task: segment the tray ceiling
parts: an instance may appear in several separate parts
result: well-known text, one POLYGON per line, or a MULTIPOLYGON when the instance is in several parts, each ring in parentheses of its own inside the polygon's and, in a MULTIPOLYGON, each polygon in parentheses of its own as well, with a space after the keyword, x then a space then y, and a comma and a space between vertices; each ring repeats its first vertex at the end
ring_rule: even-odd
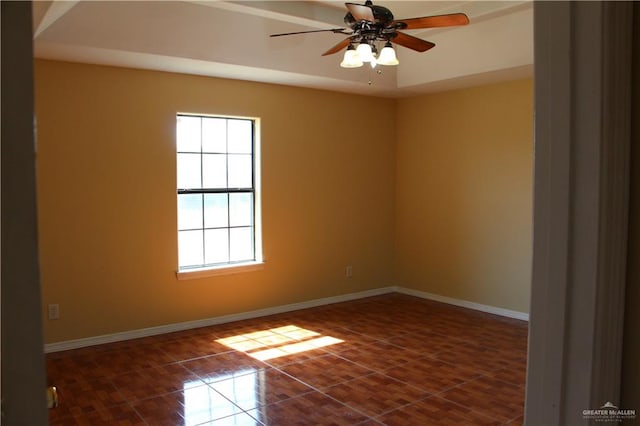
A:
POLYGON ((531 1, 381 1, 373 3, 389 8, 397 19, 457 12, 467 13, 472 23, 464 27, 406 31, 412 35, 437 43, 437 47, 423 54, 400 47, 395 48, 401 65, 394 67, 344 69, 339 66, 343 53, 322 57, 322 53, 346 36, 328 32, 272 38, 268 34, 342 27, 345 11, 344 2, 330 1, 56 1, 34 1, 34 55, 40 58, 158 70, 316 88, 387 97, 401 97, 531 76, 533 68, 533 10, 531 1))

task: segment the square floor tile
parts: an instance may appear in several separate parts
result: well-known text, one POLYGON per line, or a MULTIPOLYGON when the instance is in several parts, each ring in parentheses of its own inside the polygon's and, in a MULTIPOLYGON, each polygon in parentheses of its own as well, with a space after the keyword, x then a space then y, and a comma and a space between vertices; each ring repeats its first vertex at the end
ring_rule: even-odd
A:
POLYGON ((184 395, 181 391, 171 393, 136 401, 130 404, 149 425, 176 426, 185 424, 184 414, 185 416, 184 395))
POLYGON ((384 371, 390 368, 402 365, 421 357, 420 354, 406 348, 390 344, 383 341, 379 341, 368 345, 340 352, 340 356, 370 369, 378 371, 384 371))
POLYGON ((344 358, 331 354, 284 366, 281 370, 310 386, 321 389, 346 381, 351 380, 372 373, 372 370, 354 363, 344 358))
POLYGON ((259 369, 269 367, 265 363, 240 352, 226 352, 221 354, 200 358, 180 363, 180 364, 207 382, 211 382, 219 380, 224 380, 239 375, 245 374, 259 369))
POLYGON ((284 348, 277 354, 280 356, 274 356, 262 361, 269 365, 278 368, 291 364, 307 360, 328 354, 329 353, 328 349, 315 347, 305 346, 298 349, 297 351, 295 347, 284 348))
POLYGON ((160 345, 163 352, 170 356, 175 361, 183 361, 201 357, 213 355, 225 352, 231 351, 232 349, 216 341, 216 337, 212 335, 196 335, 179 338, 168 341, 160 345))
POLYGON ((349 406, 370 416, 376 416, 402 406, 420 400, 430 395, 427 392, 396 380, 390 377, 377 373, 373 374, 327 388, 324 392, 328 395, 340 401, 342 401, 349 406))
POLYGON ((394 336, 405 334, 409 331, 403 324, 398 322, 394 319, 384 316, 380 316, 373 314, 359 320, 353 321, 354 320, 349 321, 347 328, 358 333, 381 340, 390 338, 394 336))
POLYGON ((387 413, 376 419, 389 426, 427 426, 431 425, 464 426, 478 426, 501 425, 502 423, 487 417, 477 412, 470 408, 434 396, 402 407, 387 413))
POLYGON ((196 375, 179 364, 170 364, 162 366, 144 368, 120 375, 115 376, 110 379, 126 399, 131 401, 150 397, 181 390, 188 386, 195 386, 204 384, 196 375))
POLYGON ((85 382, 91 379, 102 377, 102 373, 99 371, 98 366, 94 361, 94 353, 90 351, 83 351, 81 354, 76 351, 66 351, 62 353, 47 354, 46 366, 47 382, 51 385, 61 387, 65 384, 71 384, 77 382, 85 382))
POLYGON ((245 410, 257 409, 261 406, 278 402, 313 391, 313 389, 288 375, 274 368, 269 368, 265 369, 260 369, 247 374, 212 383, 209 385, 228 399, 245 410))
POLYGON ((424 355, 431 354, 435 354, 439 352, 456 349, 462 342, 453 337, 429 331, 421 331, 393 337, 387 340, 391 344, 408 348, 417 353, 424 355))
POLYGON ((50 425, 54 426, 111 426, 116 425, 139 426, 146 425, 143 419, 139 416, 137 412, 127 404, 119 404, 119 405, 103 408, 83 414, 58 420, 54 419, 50 421, 50 425))
POLYGON ((270 425, 284 425, 288 426, 321 425, 352 426, 367 420, 366 416, 319 392, 313 392, 309 393, 274 404, 265 405, 261 410, 253 413, 258 420, 270 425))
POLYGON ((262 423, 247 413, 240 413, 235 415, 219 419, 204 424, 201 426, 260 426, 264 423, 262 423))
POLYGON ((443 398, 469 408, 489 418, 502 422, 507 422, 523 414, 524 410, 524 386, 518 386, 490 377, 481 377, 439 394, 439 396, 443 398))
POLYGON ((85 415, 114 406, 120 405, 126 401, 124 397, 109 379, 102 378, 85 381, 79 381, 74 383, 64 384, 58 388, 59 406, 48 411, 50 419, 59 419, 64 417, 85 415))
POLYGON ((474 369, 480 372, 487 373, 505 368, 511 365, 512 361, 504 358, 503 353, 495 349, 467 344, 461 345, 452 350, 441 352, 430 356, 448 363, 462 366, 470 369, 474 369))
POLYGON ((109 377, 142 368, 173 363, 174 359, 163 351, 158 345, 142 345, 138 346, 129 344, 129 345, 118 350, 98 352, 93 358, 96 368, 96 373, 105 377, 109 377))
POLYGON ((524 416, 518 416, 518 417, 506 423, 508 424, 505 425, 510 426, 523 426, 524 424, 524 416))
POLYGON ((212 388, 206 385, 192 386, 188 385, 184 390, 137 401, 132 403, 133 408, 140 414, 149 425, 163 424, 188 425, 198 425, 242 413, 241 409, 212 388))
POLYGON ((505 382, 520 386, 525 386, 526 382, 526 366, 516 367, 518 366, 509 366, 509 367, 491 372, 488 376, 498 379, 505 382))
POLYGON ((456 364, 450 364, 440 360, 431 358, 424 358, 388 369, 383 373, 402 382, 435 394, 473 379, 480 377, 481 373, 476 370, 456 364))

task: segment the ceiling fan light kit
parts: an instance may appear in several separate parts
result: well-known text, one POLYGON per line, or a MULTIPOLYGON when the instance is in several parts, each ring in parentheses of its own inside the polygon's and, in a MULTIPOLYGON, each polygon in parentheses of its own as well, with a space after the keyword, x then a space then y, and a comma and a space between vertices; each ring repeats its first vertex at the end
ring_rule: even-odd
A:
POLYGON ((377 63, 381 65, 390 66, 394 66, 399 64, 395 51, 392 46, 391 42, 387 41, 384 46, 380 53, 379 57, 377 59, 377 63))
POLYGON ((418 52, 424 52, 434 47, 434 43, 407 34, 398 30, 406 30, 465 25, 469 23, 468 17, 464 13, 459 13, 395 20, 391 11, 386 7, 375 5, 371 1, 367 0, 365 4, 345 3, 348 11, 343 20, 350 28, 338 28, 322 30, 316 30, 277 34, 272 34, 271 37, 318 32, 331 32, 349 35, 348 37, 322 54, 324 56, 336 53, 347 48, 340 66, 344 68, 355 68, 360 67, 366 62, 370 63, 372 68, 378 65, 394 66, 399 64, 396 54, 392 44, 396 44, 418 52), (376 46, 376 42, 385 43, 379 54, 376 46))
POLYGON ((359 56, 362 62, 372 62, 370 61, 374 58, 373 56, 373 52, 372 48, 369 44, 365 43, 360 43, 356 49, 356 52, 359 56))
POLYGON ((346 68, 355 68, 363 66, 363 62, 360 58, 360 56, 354 47, 350 44, 345 52, 344 58, 340 65, 341 67, 346 68))
POLYGON ((352 68, 361 67, 366 62, 370 63, 371 67, 374 68, 378 64, 388 66, 398 65, 399 63, 396 57, 395 51, 389 41, 381 51, 379 57, 377 54, 377 49, 375 45, 371 45, 367 43, 359 43, 357 48, 354 49, 353 44, 349 44, 349 45, 340 66, 344 68, 352 68))

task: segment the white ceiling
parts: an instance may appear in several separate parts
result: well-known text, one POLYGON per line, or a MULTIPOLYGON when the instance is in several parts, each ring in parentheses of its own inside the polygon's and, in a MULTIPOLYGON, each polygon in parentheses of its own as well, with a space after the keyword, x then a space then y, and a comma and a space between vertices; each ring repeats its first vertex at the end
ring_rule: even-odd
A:
POLYGON ((408 1, 390 0, 373 2, 391 10, 397 19, 461 12, 468 14, 471 23, 467 26, 435 29, 405 31, 410 34, 436 43, 436 47, 422 54, 402 47, 395 48, 401 65, 394 67, 344 69, 339 66, 343 53, 321 57, 321 54, 347 36, 328 32, 270 38, 273 33, 344 27, 343 18, 346 12, 343 1, 84 1, 34 1, 34 53, 40 58, 158 70, 317 88, 388 97, 401 97, 531 76, 533 67, 533 13, 531 1, 408 1))

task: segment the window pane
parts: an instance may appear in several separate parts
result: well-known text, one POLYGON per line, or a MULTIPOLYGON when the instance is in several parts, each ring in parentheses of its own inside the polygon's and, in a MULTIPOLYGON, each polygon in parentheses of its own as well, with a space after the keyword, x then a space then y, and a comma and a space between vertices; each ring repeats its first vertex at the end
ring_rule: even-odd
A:
POLYGON ((203 221, 202 202, 202 194, 178 194, 178 230, 193 229, 197 229, 202 228, 203 221))
POLYGON ((229 194, 230 212, 230 226, 253 226, 252 216, 253 218, 253 194, 249 193, 233 193, 229 194))
POLYGON ((229 251, 228 228, 221 229, 205 230, 205 263, 210 264, 228 262, 229 260, 229 251))
POLYGON ((201 121, 201 117, 177 116, 177 133, 176 137, 177 141, 177 152, 200 152, 201 148, 201 129, 200 125, 201 121))
POLYGON ((228 194, 206 194, 204 197, 204 216, 204 222, 205 228, 210 228, 227 227, 229 222, 228 201, 228 194))
POLYGON ((228 152, 233 153, 239 153, 252 154, 252 141, 253 137, 252 132, 252 121, 246 120, 230 119, 228 122, 228 152))
POLYGON ((176 120, 178 232, 179 265, 182 269, 255 260, 255 196, 253 192, 254 176, 254 121, 250 119, 181 115, 177 115, 176 120))
POLYGON ((179 153, 177 156, 177 184, 179 189, 202 188, 200 154, 183 154, 179 153))
POLYGON ((179 231, 178 236, 179 262, 179 267, 203 265, 203 254, 203 230, 196 230, 194 231, 179 231))
POLYGON ((232 228, 229 230, 230 234, 230 261, 237 261, 250 260, 254 259, 253 246, 253 228, 249 227, 245 228, 232 228))
POLYGON ((227 176, 226 155, 222 154, 203 154, 203 183, 205 188, 225 188, 227 184, 227 176))
POLYGON ((252 188, 252 155, 229 155, 228 158, 229 175, 228 180, 228 188, 252 188))
POLYGON ((202 127, 203 125, 202 134, 203 132, 202 148, 203 152, 218 153, 226 153, 226 119, 214 118, 203 118, 202 127))

